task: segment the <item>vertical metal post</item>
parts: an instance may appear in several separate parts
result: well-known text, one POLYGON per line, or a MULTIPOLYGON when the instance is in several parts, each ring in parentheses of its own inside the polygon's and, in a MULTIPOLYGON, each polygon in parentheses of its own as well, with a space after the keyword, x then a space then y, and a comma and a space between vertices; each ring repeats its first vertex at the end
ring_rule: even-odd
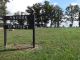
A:
POLYGON ((35 48, 35 14, 33 14, 33 48, 35 48))
POLYGON ((5 28, 6 22, 4 19, 4 48, 6 48, 7 36, 7 32, 5 28))
POLYGON ((79 28, 80 26, 80 10, 79 13, 79 19, 78 17, 79 23, 79 28))

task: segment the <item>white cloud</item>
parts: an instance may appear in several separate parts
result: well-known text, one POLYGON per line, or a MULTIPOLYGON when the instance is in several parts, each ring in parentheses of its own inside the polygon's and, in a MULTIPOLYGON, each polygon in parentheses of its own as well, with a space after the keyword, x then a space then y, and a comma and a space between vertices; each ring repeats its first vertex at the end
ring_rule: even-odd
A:
POLYGON ((54 3, 54 7, 56 5, 58 5, 58 3, 54 3))
POLYGON ((43 2, 45 0, 12 0, 14 1, 10 0, 12 2, 8 3, 7 4, 7 10, 11 12, 12 13, 16 12, 17 11, 26 11, 24 10, 28 7, 26 6, 31 6, 35 3, 39 2, 43 2))
POLYGON ((78 5, 78 3, 72 2, 71 5, 78 5))

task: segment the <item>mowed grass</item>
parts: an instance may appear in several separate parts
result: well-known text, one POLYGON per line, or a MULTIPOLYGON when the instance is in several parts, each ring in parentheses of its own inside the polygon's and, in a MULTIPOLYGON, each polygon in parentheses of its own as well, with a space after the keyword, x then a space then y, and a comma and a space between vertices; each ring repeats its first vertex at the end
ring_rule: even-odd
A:
POLYGON ((80 28, 38 28, 40 29, 36 29, 36 44, 37 48, 33 49, 31 49, 33 48, 29 49, 15 50, 13 49, 14 46, 19 44, 20 46, 20 44, 23 45, 22 48, 23 46, 24 48, 24 44, 29 46, 29 44, 32 45, 32 30, 20 30, 8 31, 7 33, 8 37, 7 35, 8 39, 7 37, 8 41, 7 39, 7 46, 13 46, 12 48, 10 47, 11 48, 8 47, 7 50, 4 50, 3 45, 3 30, 0 30, 0 60, 80 60, 80 28))

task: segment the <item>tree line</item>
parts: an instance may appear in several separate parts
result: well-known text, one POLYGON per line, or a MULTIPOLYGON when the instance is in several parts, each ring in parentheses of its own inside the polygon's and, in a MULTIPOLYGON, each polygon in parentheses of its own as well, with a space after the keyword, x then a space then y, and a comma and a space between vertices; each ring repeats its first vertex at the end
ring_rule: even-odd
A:
POLYGON ((35 22, 36 20, 36 25, 39 27, 43 27, 41 26, 46 27, 46 23, 47 24, 50 19, 51 21, 51 25, 50 26, 51 28, 54 22, 56 28, 57 27, 59 27, 59 21, 60 21, 63 14, 62 9, 61 10, 60 6, 56 5, 56 6, 51 5, 48 1, 45 1, 44 4, 38 3, 32 5, 34 6, 28 6, 26 11, 27 13, 32 14, 34 11, 35 13, 35 20, 36 18, 35 22), (56 25, 57 25, 58 26, 56 26, 56 25))
POLYGON ((65 13, 59 5, 52 5, 48 2, 50 1, 46 1, 42 4, 43 3, 37 3, 32 5, 34 6, 28 6, 26 10, 27 13, 32 14, 34 10, 35 13, 36 23, 38 27, 44 26, 45 28, 46 26, 46 25, 49 21, 50 19, 51 23, 50 26, 51 28, 54 23, 54 27, 59 27, 59 26, 62 21, 63 16, 66 15, 70 18, 67 19, 71 21, 70 27, 72 27, 73 23, 73 21, 74 21, 76 17, 75 18, 76 14, 78 14, 78 18, 77 19, 79 22, 79 28, 80 26, 80 15, 79 17, 80 13, 80 9, 79 5, 71 5, 70 3, 70 5, 66 7, 65 11, 65 13))

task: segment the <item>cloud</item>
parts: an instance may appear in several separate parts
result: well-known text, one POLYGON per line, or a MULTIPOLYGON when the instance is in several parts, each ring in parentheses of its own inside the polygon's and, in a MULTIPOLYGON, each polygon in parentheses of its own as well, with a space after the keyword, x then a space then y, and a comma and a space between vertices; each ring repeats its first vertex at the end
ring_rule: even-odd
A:
POLYGON ((54 3, 54 7, 56 5, 58 5, 58 3, 54 3))
POLYGON ((71 5, 78 5, 78 3, 72 2, 71 5))
POLYGON ((10 0, 12 2, 7 3, 7 10, 11 12, 12 13, 16 12, 17 11, 23 11, 24 12, 27 7, 27 6, 31 6, 36 3, 45 1, 43 0, 12 0, 14 1, 10 0))

